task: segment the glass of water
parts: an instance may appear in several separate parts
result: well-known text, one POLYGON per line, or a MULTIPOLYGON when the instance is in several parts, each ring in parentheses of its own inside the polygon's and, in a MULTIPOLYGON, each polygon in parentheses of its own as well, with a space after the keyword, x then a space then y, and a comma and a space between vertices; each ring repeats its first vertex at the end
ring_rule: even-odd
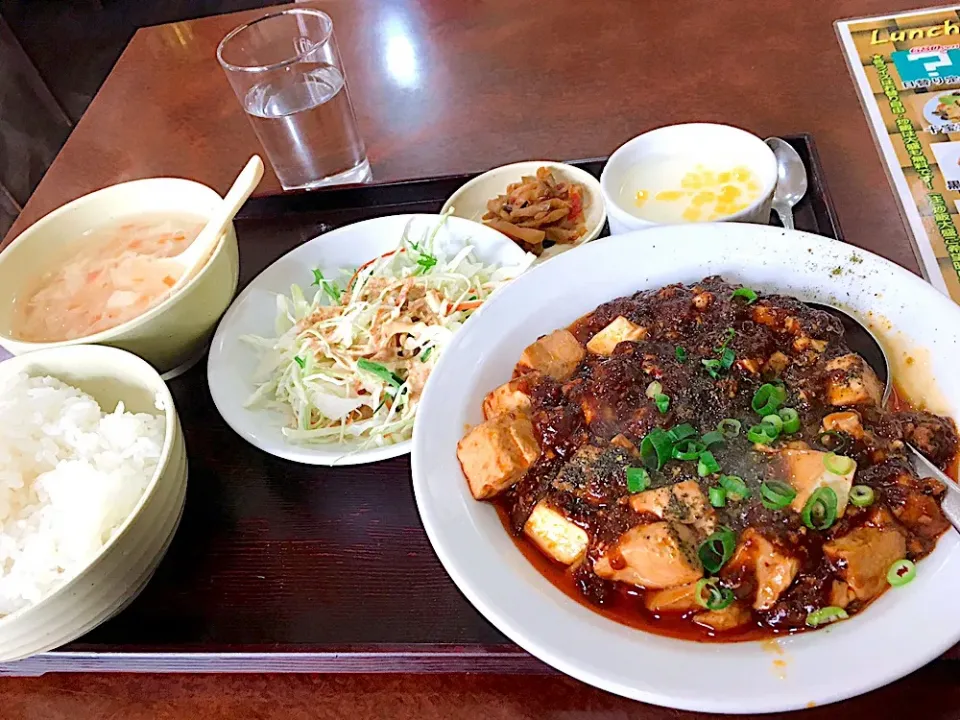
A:
POLYGON ((332 20, 327 14, 315 9, 291 9, 269 15, 234 29, 219 44, 217 56, 282 185, 285 190, 306 189, 336 184, 366 182, 371 179, 370 168, 348 91, 342 62, 335 38, 332 20))

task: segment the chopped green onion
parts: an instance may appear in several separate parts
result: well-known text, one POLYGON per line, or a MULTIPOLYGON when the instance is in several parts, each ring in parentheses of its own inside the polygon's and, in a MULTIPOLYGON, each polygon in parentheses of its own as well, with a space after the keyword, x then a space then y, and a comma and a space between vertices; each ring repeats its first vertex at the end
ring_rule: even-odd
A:
POLYGON ((669 408, 670 404, 670 398, 665 394, 660 393, 654 397, 654 401, 657 407, 659 412, 662 414, 667 412, 669 408))
POLYGON ((745 287, 741 287, 733 292, 730 299, 734 299, 739 297, 744 299, 746 304, 749 305, 756 301, 759 295, 752 289, 745 287))
POLYGON ((717 430, 722 433, 727 437, 734 437, 738 436, 742 427, 741 421, 731 418, 727 418, 720 421, 717 426, 717 430))
POLYGON ((875 495, 874 491, 870 486, 864 485, 856 485, 851 488, 849 495, 849 499, 850 503, 857 507, 866 507, 872 505, 875 499, 875 495))
POLYGON ((297 364, 301 369, 305 368, 305 359, 295 355, 294 359, 297 364))
POLYGON ((657 381, 653 381, 648 385, 646 389, 645 394, 647 398, 652 399, 658 395, 662 393, 662 384, 657 381))
POLYGON ((661 428, 653 428, 641 441, 640 449, 643 465, 650 469, 659 470, 671 458, 673 446, 673 438, 669 433, 661 428))
POLYGON ((719 375, 718 371, 721 366, 720 360, 714 359, 704 359, 700 361, 710 376, 716 379, 719 375))
POLYGON ((761 420, 761 424, 770 425, 776 432, 777 437, 781 433, 783 426, 783 422, 778 414, 771 414, 763 417, 761 420))
POLYGON ((692 439, 688 438, 675 443, 672 452, 672 458, 685 461, 697 460, 706 448, 702 443, 692 439))
POLYGON ((762 416, 766 416, 776 412, 786 399, 786 390, 781 386, 765 383, 755 393, 751 403, 752 409, 758 414, 762 416))
POLYGON ((430 346, 421 352, 420 357, 420 362, 426 362, 434 350, 434 346, 430 346))
POLYGON ((778 412, 778 414, 783 423, 782 432, 788 434, 799 432, 801 425, 798 412, 792 408, 781 408, 778 412))
POLYGON ((795 489, 790 485, 782 481, 776 480, 762 481, 760 488, 761 502, 766 509, 780 509, 785 507, 791 503, 795 498, 797 494, 795 489))
POLYGON ((675 356, 678 362, 682 363, 686 362, 687 358, 687 352, 685 348, 681 346, 677 346, 675 349, 675 356))
POLYGON ((772 425, 766 424, 759 424, 751 427, 747 433, 747 437, 750 442, 765 445, 771 444, 778 437, 772 425))
POLYGON ((903 559, 894 563, 889 569, 887 575, 887 579, 890 585, 894 587, 899 587, 905 585, 911 581, 916 577, 916 565, 911 560, 903 559))
POLYGON ((726 505, 727 493, 723 487, 714 486, 708 490, 709 502, 713 507, 723 507, 726 505))
POLYGON ((700 454, 698 462, 698 476, 703 477, 720 472, 721 468, 712 453, 708 449, 700 454))
POLYGON ((437 258, 430 254, 423 253, 417 258, 416 262, 420 267, 419 273, 425 272, 429 270, 437 264, 437 258))
POLYGON ((836 519, 837 515, 838 499, 836 493, 832 488, 825 486, 816 490, 807 501, 801 513, 801 518, 806 526, 815 530, 824 530, 830 527, 836 519))
POLYGON ((730 500, 737 501, 741 500, 750 496, 750 491, 741 477, 733 475, 721 475, 718 481, 720 485, 726 492, 730 500))
POLYGON ((726 436, 718 430, 717 430, 706 433, 702 436, 701 441, 706 448, 716 444, 726 443, 726 436))
POLYGON ((856 465, 854 459, 844 456, 838 455, 831 450, 824 455, 823 462, 826 469, 832 474, 842 476, 847 474, 854 470, 856 465))
POLYGON ((321 287, 322 291, 335 303, 339 303, 341 298, 341 291, 336 283, 330 283, 326 281, 322 272, 318 269, 314 268, 312 271, 314 278, 312 285, 321 287))
POLYGON ((730 528, 722 526, 698 545, 698 556, 704 568, 710 573, 717 573, 733 554, 736 542, 735 534, 730 528))
POLYGON ((718 578, 703 578, 696 583, 695 590, 695 600, 700 606, 710 610, 721 610, 727 607, 733 603, 735 599, 733 592, 728 588, 720 586, 718 578))
POLYGON ((832 623, 839 620, 846 620, 849 616, 845 610, 839 607, 833 606, 828 606, 809 613, 806 619, 806 624, 810 627, 814 628, 826 624, 832 623))
POLYGON ((714 351, 721 354, 735 335, 735 330, 732 328, 728 328, 724 331, 725 335, 723 340, 719 346, 714 348, 714 351))
POLYGON ((396 387, 400 387, 403 383, 402 379, 383 365, 363 358, 357 361, 358 369, 374 374, 382 380, 396 387))
POLYGON ((845 434, 834 430, 821 431, 818 437, 818 441, 822 446, 828 450, 832 450, 838 453, 844 451, 849 444, 849 440, 845 434))
POLYGON ((637 493, 646 489, 650 486, 651 482, 650 476, 646 468, 628 467, 626 471, 627 488, 630 493, 637 493))
POLYGON ((669 432, 675 442, 697 435, 697 431, 692 425, 685 423, 673 427, 669 432))
POLYGON ((724 348, 721 354, 720 363, 720 368, 725 371, 730 369, 734 363, 736 357, 734 351, 730 348, 724 348))

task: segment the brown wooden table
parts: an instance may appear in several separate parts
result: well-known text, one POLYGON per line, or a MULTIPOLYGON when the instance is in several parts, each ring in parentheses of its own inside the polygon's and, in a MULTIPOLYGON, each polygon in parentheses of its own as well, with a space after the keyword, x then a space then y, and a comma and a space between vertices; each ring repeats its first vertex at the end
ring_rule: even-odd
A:
MULTIPOLYGON (((804 3, 607 0, 591 3, 562 0, 528 6, 508 0, 471 3, 434 0, 326 0, 316 3, 333 16, 376 181, 385 181, 481 170, 497 164, 534 157, 571 158, 606 155, 623 140, 655 125, 694 120, 739 124, 761 135, 809 132, 815 136, 847 240, 916 270, 914 257, 834 35, 833 19, 907 9, 911 3, 892 0, 808 0, 804 3)), ((441 675, 437 676, 57 676, 0 681, 0 717, 336 717, 459 718, 696 717, 624 701, 560 676, 441 675)), ((97 188, 127 179, 168 174, 198 179, 223 192, 246 158, 260 148, 214 58, 217 41, 251 12, 143 29, 137 33, 4 242, 58 205, 97 188)), ((940 660, 881 691, 806 715, 810 718, 916 716, 933 719, 960 717, 960 694, 953 661, 940 660)), ((269 171, 259 192, 278 193, 278 183, 269 171)))

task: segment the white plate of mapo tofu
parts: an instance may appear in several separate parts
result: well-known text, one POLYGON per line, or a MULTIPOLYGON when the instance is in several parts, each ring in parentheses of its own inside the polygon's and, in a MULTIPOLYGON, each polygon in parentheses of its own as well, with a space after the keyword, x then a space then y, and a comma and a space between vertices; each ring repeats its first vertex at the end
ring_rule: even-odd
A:
POLYGON ((604 241, 563 256, 515 281, 477 315, 474 326, 455 341, 430 381, 413 443, 414 487, 426 529, 443 564, 470 600, 505 634, 548 663, 580 679, 626 696, 676 707, 716 712, 766 712, 845 698, 910 671, 960 637, 960 623, 930 625, 921 609, 932 593, 949 596, 960 582, 946 567, 960 568, 956 538, 940 508, 945 487, 913 470, 903 449, 908 441, 946 472, 955 472, 960 384, 947 371, 941 354, 960 333, 960 311, 910 274, 877 257, 808 234, 736 225, 664 228, 604 241), (884 405, 882 384, 868 363, 847 345, 840 322, 805 301, 829 302, 834 268, 854 265, 859 275, 844 308, 854 314, 880 313, 908 339, 927 348, 940 402, 908 395, 917 384, 916 363, 894 363, 893 375, 902 391, 884 405), (876 672, 863 670, 884 649, 876 628, 891 621, 910 628, 910 640, 876 672), (791 656, 785 680, 772 681, 770 642, 791 656), (701 669, 694 677, 682 670, 695 664, 701 669))

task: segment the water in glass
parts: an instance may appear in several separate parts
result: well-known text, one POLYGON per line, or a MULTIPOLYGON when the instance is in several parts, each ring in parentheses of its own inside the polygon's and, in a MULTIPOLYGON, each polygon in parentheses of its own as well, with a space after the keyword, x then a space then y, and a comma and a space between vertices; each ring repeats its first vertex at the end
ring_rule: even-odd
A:
POLYGON ((272 76, 250 88, 243 103, 257 135, 268 155, 281 184, 288 189, 302 188, 339 183, 364 182, 370 179, 370 170, 342 73, 336 66, 318 63, 307 69, 301 64, 291 71, 272 76))

